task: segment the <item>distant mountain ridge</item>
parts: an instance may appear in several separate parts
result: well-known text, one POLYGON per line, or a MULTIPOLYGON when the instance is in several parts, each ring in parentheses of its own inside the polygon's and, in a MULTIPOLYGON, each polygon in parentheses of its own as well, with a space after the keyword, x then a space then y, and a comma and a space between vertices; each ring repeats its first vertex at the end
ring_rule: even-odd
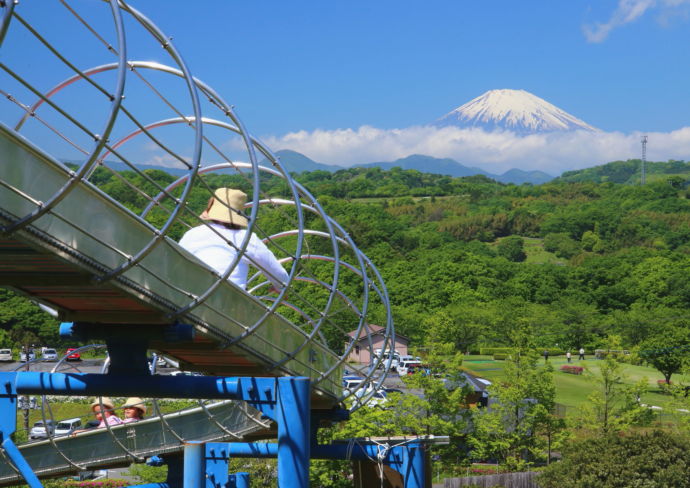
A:
POLYGON ((555 106, 545 100, 524 90, 501 89, 489 91, 455 109, 434 122, 433 125, 440 127, 452 126, 462 128, 480 128, 487 131, 504 130, 512 131, 522 135, 555 132, 583 130, 593 132, 600 131, 583 121, 555 106))
MULTIPOLYGON (((377 167, 388 170, 394 167, 399 167, 403 169, 410 169, 428 173, 446 175, 454 177, 461 177, 477 175, 483 175, 503 183, 524 184, 522 183, 541 184, 551 180, 555 177, 541 171, 525 171, 518 169, 512 169, 500 175, 493 174, 475 167, 468 167, 450 158, 441 159, 423 155, 412 155, 389 162, 378 162, 358 164, 354 167, 377 167)), ((280 150, 275 153, 288 171, 298 173, 305 171, 323 170, 332 172, 347 168, 333 165, 327 165, 315 162, 302 154, 291 150, 280 150)), ((266 165, 267 161, 263 160, 260 164, 266 165)))

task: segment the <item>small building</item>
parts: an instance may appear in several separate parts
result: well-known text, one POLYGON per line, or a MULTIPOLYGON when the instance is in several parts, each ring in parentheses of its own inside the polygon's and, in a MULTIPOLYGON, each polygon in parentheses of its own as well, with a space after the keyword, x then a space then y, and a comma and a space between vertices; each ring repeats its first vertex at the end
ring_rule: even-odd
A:
MULTIPOLYGON (((362 364, 370 364, 375 349, 383 349, 384 341, 385 328, 374 324, 365 324, 360 331, 359 337, 355 338, 357 331, 352 331, 347 335, 354 340, 354 345, 347 359, 350 362, 356 362, 362 364), (370 334, 371 342, 367 336, 367 331, 370 334)), ((394 350, 401 355, 408 355, 408 350, 409 338, 396 333, 395 338, 394 350)))

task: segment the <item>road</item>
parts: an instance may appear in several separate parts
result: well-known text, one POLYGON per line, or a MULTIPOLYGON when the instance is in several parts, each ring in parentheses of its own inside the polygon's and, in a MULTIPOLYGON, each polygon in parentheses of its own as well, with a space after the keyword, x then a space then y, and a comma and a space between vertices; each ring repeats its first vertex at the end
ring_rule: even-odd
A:
MULTIPOLYGON (((15 362, 4 362, 0 363, 0 371, 20 371, 51 372, 56 365, 58 361, 36 361, 31 363, 15 362)), ((61 364, 60 372, 65 372, 100 373, 103 363, 103 359, 86 359, 79 361, 72 361, 61 364)))

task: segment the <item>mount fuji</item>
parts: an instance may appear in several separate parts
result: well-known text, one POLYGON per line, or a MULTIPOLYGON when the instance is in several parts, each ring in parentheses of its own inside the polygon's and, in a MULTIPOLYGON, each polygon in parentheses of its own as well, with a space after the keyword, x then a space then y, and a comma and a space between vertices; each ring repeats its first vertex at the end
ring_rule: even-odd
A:
POLYGON ((583 130, 597 133, 598 129, 573 116, 544 100, 524 90, 497 89, 489 91, 457 108, 434 122, 433 125, 440 127, 481 128, 488 131, 503 130, 511 131, 521 135, 555 132, 583 130))

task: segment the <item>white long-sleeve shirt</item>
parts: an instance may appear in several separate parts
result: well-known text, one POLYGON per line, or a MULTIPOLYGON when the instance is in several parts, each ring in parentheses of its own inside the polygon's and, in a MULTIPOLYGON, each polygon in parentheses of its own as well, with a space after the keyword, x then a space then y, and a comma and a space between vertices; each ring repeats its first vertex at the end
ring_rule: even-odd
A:
MULTIPOLYGON (((218 224, 210 223, 192 228, 184 234, 178 243, 185 249, 193 254, 221 275, 225 273, 237 254, 240 247, 247 233, 247 229, 230 229, 218 224), (233 243, 237 249, 230 244, 226 241, 233 243)), ((274 255, 256 235, 252 234, 246 248, 246 252, 228 278, 232 282, 246 290, 249 268, 250 264, 260 268, 261 272, 278 288, 283 288, 288 278, 288 274, 278 261, 274 255)))

